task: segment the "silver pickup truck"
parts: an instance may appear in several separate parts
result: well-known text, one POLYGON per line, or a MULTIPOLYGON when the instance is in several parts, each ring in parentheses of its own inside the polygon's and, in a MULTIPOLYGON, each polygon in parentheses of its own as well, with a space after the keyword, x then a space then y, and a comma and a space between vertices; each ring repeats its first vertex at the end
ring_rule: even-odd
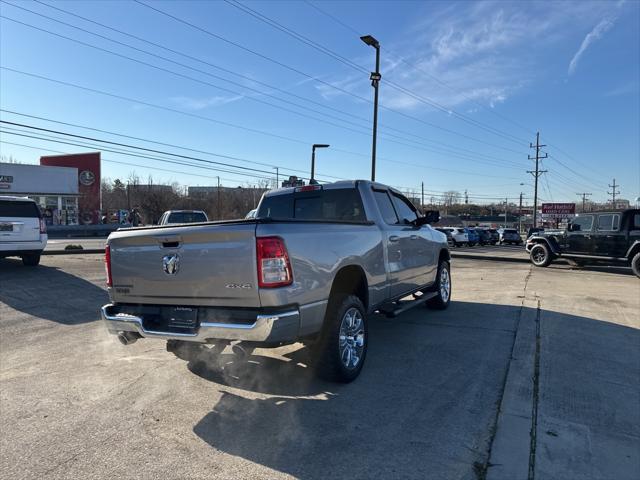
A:
POLYGON ((298 342, 308 344, 313 352, 314 365, 322 378, 348 383, 357 377, 365 360, 368 342, 367 316, 376 311, 392 316, 418 304, 442 310, 449 305, 451 294, 450 259, 446 236, 429 225, 439 220, 438 212, 428 212, 424 217, 399 191, 378 183, 358 180, 273 190, 262 196, 255 219, 176 226, 135 228, 114 232, 109 236, 105 255, 108 291, 112 303, 102 307, 102 316, 109 332, 116 334, 122 343, 129 344, 142 337, 167 339, 167 349, 175 353, 178 348, 203 348, 220 353, 231 341, 235 351, 246 352, 256 347, 277 346, 298 342))

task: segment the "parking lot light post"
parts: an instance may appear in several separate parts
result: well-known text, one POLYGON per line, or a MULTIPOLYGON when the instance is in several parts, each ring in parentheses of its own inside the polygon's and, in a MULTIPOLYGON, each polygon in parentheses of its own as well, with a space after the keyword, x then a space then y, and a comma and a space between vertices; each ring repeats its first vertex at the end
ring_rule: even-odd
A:
POLYGON ((375 71, 371 73, 370 77, 371 83, 374 89, 374 103, 373 126, 372 153, 371 177, 371 181, 375 181, 376 153, 377 125, 379 86, 379 82, 381 79, 381 75, 379 71, 380 61, 380 44, 375 38, 370 35, 366 35, 359 38, 364 42, 364 43, 376 49, 376 60, 375 71))
POLYGON ((316 148, 327 148, 331 146, 328 144, 314 144, 313 143, 312 148, 311 170, 310 184, 318 183, 315 180, 315 152, 316 148))

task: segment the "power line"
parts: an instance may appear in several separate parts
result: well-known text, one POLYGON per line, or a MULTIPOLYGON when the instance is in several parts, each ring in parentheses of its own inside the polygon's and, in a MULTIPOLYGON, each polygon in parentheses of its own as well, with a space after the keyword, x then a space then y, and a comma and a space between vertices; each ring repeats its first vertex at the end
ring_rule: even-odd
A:
MULTIPOLYGON (((367 125, 362 125, 330 115, 294 102, 288 101, 267 93, 190 66, 105 36, 22 7, 9 3, 11 6, 89 34, 180 66, 212 77, 252 91, 260 95, 264 95, 279 101, 362 128, 367 128, 369 123, 368 119, 337 109, 291 93, 279 88, 240 74, 211 63, 130 34, 57 7, 50 6, 38 0, 34 0, 43 5, 136 39, 168 51, 222 70, 279 91, 338 112, 365 122, 367 125)), ((206 82, 154 65, 75 39, 46 30, 5 16, 9 20, 54 36, 111 54, 138 63, 223 90, 241 97, 256 101, 277 108, 300 115, 338 127, 339 126, 331 122, 295 112, 280 106, 267 102, 206 82)), ((454 147, 446 143, 426 138, 422 136, 384 125, 385 130, 391 130, 447 147, 443 152, 435 150, 428 150, 436 153, 459 154, 458 151, 466 152, 492 160, 515 164, 514 162, 479 153, 459 147, 454 147)), ((423 145, 429 148, 434 148, 412 139, 384 132, 382 134, 386 136, 423 145)), ((415 147, 402 142, 394 142, 401 145, 415 147)), ((368 136, 368 130, 363 132, 355 132, 368 136)), ((339 128, 349 128, 340 126, 339 128)))
MULTIPOLYGON (((181 171, 172 170, 160 168, 156 166, 151 167, 147 165, 143 165, 127 162, 117 161, 109 158, 101 157, 101 161, 128 166, 132 166, 146 169, 150 169, 154 171, 161 171, 175 174, 198 177, 199 178, 206 178, 215 179, 220 178, 220 180, 242 183, 245 179, 241 180, 216 176, 208 176, 201 173, 192 173, 181 171)), ((60 154, 71 154, 71 152, 62 151, 58 150, 13 142, 9 142, 4 140, 0 140, 0 143, 10 145, 42 151, 60 154)), ((264 177, 256 177, 257 180, 264 179, 264 177)))
MULTIPOLYGON (((461 92, 433 75, 422 68, 408 61, 399 55, 392 52, 389 48, 381 47, 386 51, 392 53, 397 59, 411 67, 421 72, 438 83, 448 88, 453 91, 458 91, 463 97, 495 115, 517 126, 527 132, 531 132, 530 129, 490 108, 473 99, 466 96, 461 92)), ((319 7, 309 0, 304 0, 305 3, 343 27, 356 35, 361 35, 356 29, 319 7)), ((580 163, 578 161, 559 147, 550 143, 547 145, 554 148, 576 163, 580 163)), ((569 168, 553 156, 548 155, 573 173, 585 177, 581 174, 569 168)))
MULTIPOLYGON (((181 18, 143 2, 139 0, 132 0, 137 3, 158 13, 210 36, 256 56, 320 83, 330 88, 355 98, 366 103, 373 103, 370 99, 361 96, 311 75, 300 70, 254 50, 246 47, 236 42, 226 39, 220 35, 198 26, 181 18)), ((396 114, 412 120, 446 132, 480 143, 496 148, 519 154, 522 152, 510 148, 495 144, 455 131, 413 116, 386 106, 380 103, 380 108, 390 111, 396 114)))
MULTIPOLYGON (((359 130, 319 118, 259 99, 230 89, 152 64, 100 47, 22 22, 0 14, 0 17, 33 29, 91 48, 147 66, 161 71, 224 91, 235 95, 291 113, 368 137, 370 133, 366 130, 359 130)), ((367 128, 354 122, 329 115, 293 102, 288 101, 259 90, 244 86, 209 73, 154 54, 149 54, 205 74, 212 76, 275 99, 337 120, 361 128, 367 128)), ((387 138, 387 141, 409 147, 437 153, 442 153, 427 145, 423 148, 406 143, 407 141, 423 145, 423 143, 393 134, 383 133, 388 137, 398 138, 405 141, 392 140, 387 138)), ((461 155, 447 150, 446 153, 453 155, 461 155)), ((85 30, 65 23, 65 25, 85 31, 85 30)), ((130 47, 143 52, 149 53, 135 47, 130 47)), ((102 38, 109 38, 96 34, 102 38)), ((113 41, 125 45, 121 42, 113 41)))
MULTIPOLYGON (((261 178, 267 180, 272 180, 274 176, 266 176, 256 175, 255 173, 249 174, 241 172, 212 167, 174 160, 159 157, 150 155, 144 155, 131 152, 124 152, 121 150, 99 146, 100 150, 112 153, 123 154, 129 156, 148 159, 172 164, 185 166, 212 171, 228 173, 255 178, 261 178)), ((79 142, 74 142, 49 138, 45 136, 30 135, 22 133, 12 132, 0 129, 0 133, 50 142, 66 145, 75 146, 86 148, 96 148, 96 146, 91 144, 79 142)))
MULTIPOLYGON (((4 109, 0 108, 0 112, 8 113, 19 116, 48 122, 82 129, 111 135, 163 146, 170 147, 201 154, 258 165, 274 168, 277 167, 281 170, 299 173, 308 174, 307 171, 280 166, 268 163, 259 162, 240 157, 208 151, 200 150, 178 145, 145 138, 128 135, 107 130, 90 127, 73 123, 56 120, 50 118, 32 115, 4 109)), ((340 179, 342 178, 325 174, 318 176, 329 178, 340 179)))
MULTIPOLYGON (((335 52, 323 46, 318 42, 307 37, 283 25, 261 13, 253 9, 234 0, 225 0, 225 2, 280 31, 281 31, 302 43, 354 69, 358 71, 368 73, 366 68, 356 64, 335 52)), ((446 107, 431 99, 418 94, 394 82, 386 81, 385 83, 409 96, 441 111, 454 116, 476 127, 503 138, 521 145, 522 141, 513 136, 486 125, 454 110, 446 107)))
MULTIPOLYGON (((186 116, 199 119, 234 128, 301 144, 307 146, 312 143, 272 133, 219 120, 209 117, 179 110, 173 108, 155 104, 138 99, 127 97, 117 94, 79 85, 45 76, 19 70, 4 66, 0 66, 0 68, 8 71, 35 78, 102 95, 155 108, 162 110, 180 114, 186 116)), ((332 150, 354 155, 366 157, 366 155, 342 149, 334 148, 332 150)), ((481 163, 487 163, 487 161, 477 159, 461 157, 459 153, 455 155, 464 160, 474 160, 481 163)), ((426 148, 421 148, 406 144, 408 146, 421 150, 430 151, 426 148)), ((517 164, 513 166, 508 168, 517 168, 517 164)), ((451 153, 446 153, 449 155, 454 155, 451 153)))

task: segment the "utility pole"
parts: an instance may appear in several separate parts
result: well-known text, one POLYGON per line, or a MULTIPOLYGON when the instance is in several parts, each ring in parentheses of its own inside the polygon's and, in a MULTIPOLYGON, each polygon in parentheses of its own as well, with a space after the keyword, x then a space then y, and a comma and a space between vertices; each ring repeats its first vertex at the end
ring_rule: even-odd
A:
POLYGON ((528 156, 528 160, 535 160, 535 171, 526 171, 533 175, 535 180, 534 185, 534 194, 533 217, 533 227, 535 228, 537 225, 537 210, 538 188, 538 179, 542 174, 548 172, 545 170, 539 170, 539 162, 541 159, 545 159, 549 156, 545 153, 543 157, 540 154, 540 148, 547 146, 539 144, 539 132, 537 132, 536 139, 536 144, 534 145, 530 142, 530 148, 535 148, 536 153, 534 157, 528 156))
POLYGON ((504 207, 505 205, 504 212, 504 228, 507 228, 507 212, 508 200, 509 199, 505 198, 504 207))
POLYGON ((592 195, 592 193, 582 192, 584 193, 577 193, 575 194, 582 197, 582 212, 583 214, 586 210, 586 197, 592 195))
POLYGON ((468 192, 466 188, 464 194, 465 201, 465 205, 469 204, 468 203, 468 192))
POLYGON ((221 219, 220 202, 220 178, 221 177, 217 176, 217 213, 219 221, 221 219))
POLYGON ((424 215, 424 182, 421 182, 421 206, 422 212, 424 215))
POLYGON ((612 202, 613 208, 616 208, 616 202, 615 204, 616 195, 620 195, 620 191, 615 189, 621 185, 616 185, 616 181, 614 177, 613 181, 613 185, 608 185, 611 189, 612 187, 612 192, 607 192, 608 195, 612 195, 612 202))
POLYGON ((521 191, 519 198, 519 233, 523 232, 522 231, 522 206, 523 194, 521 191))
POLYGON ((276 171, 276 188, 280 188, 279 179, 279 167, 273 167, 276 171))

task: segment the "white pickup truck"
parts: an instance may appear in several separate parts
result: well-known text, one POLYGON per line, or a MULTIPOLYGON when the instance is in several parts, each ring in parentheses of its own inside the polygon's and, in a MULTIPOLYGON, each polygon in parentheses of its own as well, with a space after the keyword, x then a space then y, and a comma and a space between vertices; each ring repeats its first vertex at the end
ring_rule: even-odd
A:
POLYGON ((439 220, 439 212, 429 212, 423 217, 407 198, 391 187, 367 181, 344 181, 331 184, 286 188, 270 191, 263 196, 254 219, 173 226, 126 229, 110 234, 106 250, 106 266, 111 303, 102 307, 102 316, 109 331, 117 335, 122 343, 129 344, 143 337, 168 339, 168 349, 207 346, 209 352, 220 352, 232 341, 241 341, 245 348, 276 346, 300 341, 311 345, 318 373, 325 378, 346 383, 357 377, 365 361, 368 342, 367 317, 376 311, 392 316, 418 304, 440 309, 448 307, 451 296, 450 258, 445 235, 428 225, 439 220))

